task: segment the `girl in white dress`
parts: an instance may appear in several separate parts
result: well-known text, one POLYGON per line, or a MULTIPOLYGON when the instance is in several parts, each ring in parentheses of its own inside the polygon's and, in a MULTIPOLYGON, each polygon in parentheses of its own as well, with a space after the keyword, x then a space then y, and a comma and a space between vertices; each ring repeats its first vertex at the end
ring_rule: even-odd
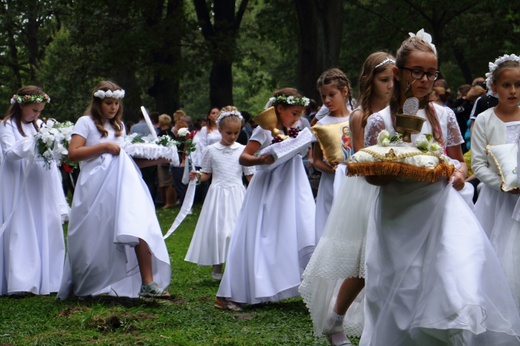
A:
POLYGON ((61 176, 56 165, 52 163, 48 167, 42 159, 34 159, 34 136, 43 124, 39 117, 50 98, 37 86, 27 86, 20 89, 11 100, 11 104, 3 121, 0 125, 0 140, 4 159, 0 171, 0 180, 2 184, 0 191, 0 295, 22 295, 32 294, 45 295, 58 290, 62 277, 65 248, 60 207, 65 199, 61 183, 61 176))
MULTIPOLYGON (((502 56, 491 64, 492 68, 488 76, 488 86, 498 98, 498 105, 480 114, 476 119, 472 134, 472 168, 476 176, 484 184, 480 192, 475 208, 475 212, 484 229, 489 236, 492 244, 498 255, 509 283, 518 308, 520 311, 520 274, 518 269, 520 264, 520 254, 518 250, 520 246, 520 219, 518 214, 520 189, 516 188, 507 192, 501 190, 501 178, 491 157, 487 154, 486 147, 511 143, 519 143, 520 133, 520 109, 518 105, 520 100, 520 57, 513 54, 502 56)), ((511 159, 516 160, 515 152, 511 150, 511 159)))
POLYGON ((222 138, 220 142, 210 145, 204 153, 201 171, 190 171, 190 180, 196 179, 200 182, 206 181, 212 177, 213 179, 201 211, 185 260, 203 266, 213 266, 212 277, 216 280, 222 279, 222 266, 226 260, 230 241, 235 225, 246 191, 242 179, 243 174, 250 180, 254 172, 254 167, 244 167, 239 164, 239 158, 245 146, 236 142, 242 126, 242 117, 239 111, 233 106, 228 106, 223 108, 217 121, 222 138))
MULTIPOLYGON (((58 295, 59 299, 66 299, 72 294, 79 297, 107 293, 111 295, 130 297, 154 297, 168 295, 164 288, 169 285, 171 273, 168 254, 157 217, 152 199, 135 163, 129 155, 121 148, 124 142, 124 128, 121 118, 123 111, 121 101, 125 91, 111 81, 101 81, 94 90, 88 113, 76 122, 69 148, 70 160, 79 161, 81 170, 76 186, 70 217, 68 233, 68 250, 63 281, 58 295)), ((160 160, 141 160, 142 166, 158 164, 160 160)))
POLYGON ((365 324, 359 345, 520 345, 520 319, 498 259, 488 239, 472 211, 457 191, 464 187, 464 179, 467 172, 460 145, 463 141, 455 117, 443 107, 428 102, 428 96, 438 75, 438 60, 430 35, 421 30, 404 41, 397 52, 394 70, 394 90, 389 107, 369 117, 366 129, 366 145, 375 145, 378 132, 385 129, 394 135, 395 114, 401 113, 406 98, 412 95, 419 101, 418 116, 426 120, 420 134, 432 134, 435 141, 442 145, 447 155, 460 164, 449 182, 445 177, 434 183, 406 181, 387 176, 367 177, 367 181, 380 185, 378 200, 373 210, 367 233, 365 324))
MULTIPOLYGON (((318 126, 339 123, 344 123, 345 142, 341 144, 345 146, 345 162, 352 151, 352 146, 350 142, 350 132, 348 129, 348 119, 350 112, 346 106, 346 99, 351 99, 350 82, 344 73, 336 68, 332 68, 322 73, 317 82, 317 87, 321 95, 323 104, 329 109, 329 113, 317 122, 318 126)), ((324 159, 324 155, 319 142, 313 144, 313 164, 314 168, 322 172, 319 184, 316 201, 316 223, 315 227, 316 233, 316 241, 319 242, 329 215, 335 194, 334 186, 338 186, 345 175, 345 169, 346 165, 342 162, 341 163, 332 165, 324 159)), ((340 134, 336 140, 341 143, 343 139, 340 134)))
MULTIPOLYGON (((328 217, 324 232, 304 273, 300 291, 312 317, 315 336, 325 335, 331 345, 350 345, 346 335, 360 337, 363 326, 363 294, 354 301, 364 286, 365 270, 364 264, 366 232, 369 214, 374 203, 378 187, 367 183, 363 177, 345 177, 342 181, 328 217)), ((394 58, 386 52, 375 52, 366 59, 363 65, 359 81, 360 90, 359 105, 349 116, 351 136, 354 152, 364 147, 364 128, 369 115, 386 107, 393 89, 393 74, 394 58)))
MULTIPOLYGON (((245 198, 236 223, 230 245, 224 273, 217 295, 216 308, 240 309, 239 303, 254 304, 277 301, 299 296, 298 288, 301 281, 301 275, 314 249, 315 243, 314 221, 315 205, 312 192, 300 154, 295 154, 286 161, 278 163, 272 168, 259 166, 247 189, 245 198)), ((307 98, 302 97, 295 89, 285 88, 275 92, 265 109, 273 105, 277 120, 276 127, 287 134, 295 132, 290 129, 295 125, 308 102, 307 98)), ((273 137, 271 132, 257 126, 240 157, 240 164, 247 166, 274 164, 273 155, 254 156, 257 152, 279 139, 273 137)))

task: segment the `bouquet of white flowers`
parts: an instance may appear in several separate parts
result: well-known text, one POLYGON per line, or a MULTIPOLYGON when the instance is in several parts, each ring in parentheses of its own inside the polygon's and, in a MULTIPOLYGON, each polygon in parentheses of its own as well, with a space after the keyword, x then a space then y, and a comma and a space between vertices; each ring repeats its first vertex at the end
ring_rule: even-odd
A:
POLYGON ((53 119, 48 119, 41 127, 38 132, 34 135, 35 139, 35 156, 44 160, 46 168, 50 168, 52 163, 54 162, 58 164, 64 161, 71 166, 76 166, 77 164, 68 160, 68 149, 74 125, 72 122, 68 121, 61 123, 53 119))

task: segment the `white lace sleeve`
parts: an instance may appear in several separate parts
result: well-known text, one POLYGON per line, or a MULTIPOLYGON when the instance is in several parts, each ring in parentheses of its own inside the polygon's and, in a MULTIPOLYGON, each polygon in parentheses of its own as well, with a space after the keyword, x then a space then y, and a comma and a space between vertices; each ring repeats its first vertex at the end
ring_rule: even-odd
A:
POLYGON ((242 166, 242 170, 244 175, 248 176, 249 175, 254 175, 256 171, 256 167, 254 166, 242 166))
POLYGON ((450 147, 462 144, 464 142, 456 117, 455 113, 449 107, 445 107, 447 118, 447 136, 446 147, 450 147))
POLYGON ((368 118, 367 123, 365 127, 365 147, 371 146, 377 144, 377 137, 380 132, 385 129, 385 123, 383 117, 378 113, 374 113, 368 118))
POLYGON ((203 152, 202 157, 201 169, 200 171, 204 173, 212 173, 212 154, 214 151, 211 147, 207 147, 203 152))

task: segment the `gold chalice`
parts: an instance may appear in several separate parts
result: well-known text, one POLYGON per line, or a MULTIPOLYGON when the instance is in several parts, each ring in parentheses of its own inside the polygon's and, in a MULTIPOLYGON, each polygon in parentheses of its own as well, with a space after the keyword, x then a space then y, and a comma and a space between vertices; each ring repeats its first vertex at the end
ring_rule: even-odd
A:
POLYGON ((261 127, 266 130, 271 131, 273 138, 278 136, 285 140, 288 136, 282 134, 280 130, 276 127, 278 122, 278 119, 274 107, 269 107, 254 117, 253 120, 261 127))
POLYGON ((396 114, 396 131, 402 134, 402 141, 410 143, 411 141, 411 134, 413 134, 421 132, 423 124, 425 120, 422 118, 414 115, 402 114, 396 114))

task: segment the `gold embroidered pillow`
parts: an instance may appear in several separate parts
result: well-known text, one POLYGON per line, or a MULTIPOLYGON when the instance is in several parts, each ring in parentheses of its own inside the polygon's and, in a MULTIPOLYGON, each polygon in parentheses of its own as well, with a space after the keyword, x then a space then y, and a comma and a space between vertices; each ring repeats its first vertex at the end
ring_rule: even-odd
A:
POLYGON ((491 157, 496 169, 500 176, 502 181, 501 189, 506 192, 519 187, 518 174, 517 175, 518 167, 518 160, 517 156, 518 150, 518 146, 515 142, 511 144, 493 145, 488 145, 486 148, 488 153, 491 157))
POLYGON ((315 125, 312 127, 312 131, 317 139, 326 161, 332 166, 334 166, 340 163, 346 162, 353 152, 350 135, 349 124, 348 120, 336 123, 321 125, 315 125))

